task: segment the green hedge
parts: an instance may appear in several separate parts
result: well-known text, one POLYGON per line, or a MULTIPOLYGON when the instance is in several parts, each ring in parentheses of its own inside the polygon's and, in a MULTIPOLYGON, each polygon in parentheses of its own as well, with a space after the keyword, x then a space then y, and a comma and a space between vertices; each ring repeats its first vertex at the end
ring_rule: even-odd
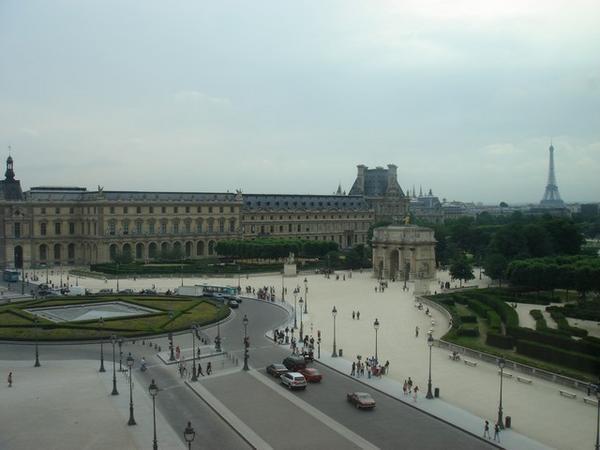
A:
POLYGON ((530 310, 530 314, 534 319, 536 322, 536 330, 539 331, 543 331, 541 332, 547 331, 548 327, 547 328, 547 323, 543 315, 542 311, 537 309, 532 309, 534 310, 530 310))
POLYGON ((571 326, 568 322, 565 316, 562 312, 562 307, 549 307, 545 309, 550 313, 551 317, 555 320, 559 329, 564 331, 574 336, 580 337, 584 337, 588 334, 587 330, 580 328, 571 326))
POLYGON ((460 315, 460 320, 461 318, 462 323, 477 323, 477 316, 473 315, 460 315))
POLYGON ((544 361, 565 366, 574 369, 597 374, 600 370, 600 358, 573 352, 551 346, 529 341, 522 340, 518 340, 516 346, 518 353, 544 361))
POLYGON ((553 330, 548 329, 547 332, 540 332, 521 327, 508 330, 508 333, 518 340, 524 340, 541 344, 564 350, 593 356, 600 355, 600 344, 595 341, 591 341, 586 338, 578 341, 573 339, 568 335, 558 333, 553 330))
POLYGON ((472 337, 478 337, 480 334, 478 325, 472 324, 462 324, 458 329, 457 333, 459 336, 472 337))
POLYGON ((508 335, 506 336, 492 332, 488 332, 486 340, 486 344, 492 346, 505 349, 513 349, 515 342, 513 337, 508 335))

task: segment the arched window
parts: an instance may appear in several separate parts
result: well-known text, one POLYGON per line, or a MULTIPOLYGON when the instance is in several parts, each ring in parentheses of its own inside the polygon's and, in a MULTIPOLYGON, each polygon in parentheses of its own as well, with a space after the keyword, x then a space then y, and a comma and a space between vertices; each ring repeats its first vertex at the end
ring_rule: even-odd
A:
POLYGON ((48 257, 48 248, 46 244, 43 244, 39 246, 39 259, 42 261, 46 261, 48 257))
POLYGON ((199 241, 196 246, 196 255, 199 256, 204 256, 204 248, 205 246, 203 241, 199 241))

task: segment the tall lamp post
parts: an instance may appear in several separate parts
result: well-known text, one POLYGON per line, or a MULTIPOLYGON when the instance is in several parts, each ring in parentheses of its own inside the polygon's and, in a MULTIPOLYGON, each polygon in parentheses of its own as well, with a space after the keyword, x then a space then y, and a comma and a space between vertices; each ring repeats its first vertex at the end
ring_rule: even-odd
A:
POLYGON ((595 391, 597 402, 597 424, 596 439, 595 450, 600 450, 600 380, 599 382, 595 387, 595 391))
POLYGON ((294 289, 294 329, 297 329, 297 309, 296 305, 297 299, 297 291, 298 290, 294 289))
MULTIPOLYGON (((104 372, 105 372, 104 364, 104 360, 103 347, 104 335, 103 337, 101 332, 101 340, 100 345, 101 343, 101 347, 100 360, 101 358, 99 372, 103 373, 104 372)), ((104 321, 103 317, 99 317, 99 324, 102 331, 104 326, 104 321)))
POLYGON ((427 340, 427 343, 429 347, 429 371, 428 386, 428 390, 426 396, 427 399, 433 399, 432 389, 431 368, 432 358, 431 360, 432 351, 432 347, 434 343, 434 340, 432 334, 430 333, 427 340))
POLYGON ((193 441, 195 437, 195 431, 191 425, 191 421, 188 421, 187 426, 184 431, 184 438, 186 442, 188 445, 188 450, 191 450, 191 446, 193 441))
POLYGON ((243 370, 248 371, 249 369, 248 363, 249 355, 249 339, 247 333, 247 326, 249 321, 248 320, 247 315, 244 315, 243 319, 244 331, 244 363, 243 370))
POLYGON ((197 330, 197 326, 196 324, 192 324, 191 326, 191 330, 193 343, 193 357, 192 376, 191 381, 196 381, 198 380, 197 376, 196 367, 196 360, 195 339, 197 330))
MULTIPOLYGON (((169 343, 169 347, 170 351, 169 361, 175 361, 174 348, 173 339, 173 335, 170 331, 168 334, 169 343)), ((169 314, 171 317, 171 312, 169 314)))
POLYGON ((499 401, 498 416, 497 423, 500 429, 504 429, 503 420, 503 412, 502 399, 503 377, 503 370, 505 366, 505 361, 503 357, 499 357, 501 358, 498 361, 498 365, 500 369, 500 390, 499 401))
POLYGON ((122 349, 122 345, 124 341, 123 338, 120 337, 118 340, 119 352, 119 372, 121 372, 123 371, 122 364, 122 356, 123 354, 122 349))
POLYGON ((111 336, 112 347, 113 377, 113 388, 111 394, 112 395, 118 395, 119 393, 117 389, 116 378, 116 371, 115 350, 115 346, 117 339, 118 338, 114 335, 111 336))
POLYGON ((375 359, 378 363, 378 330, 380 326, 380 324, 377 318, 376 318, 373 325, 375 332, 375 359))
POLYGON ((285 294, 284 279, 285 271, 286 270, 282 271, 282 294, 281 298, 282 304, 285 300, 285 294))
POLYGON ((338 312, 335 306, 334 306, 332 310, 333 324, 333 348, 332 357, 337 357, 336 340, 336 320, 337 312, 338 312))
POLYGON ((302 340, 303 338, 303 311, 302 306, 304 302, 302 297, 301 296, 299 300, 300 308, 300 326, 299 339, 302 340))
POLYGON ((39 321, 36 317, 34 321, 35 329, 35 360, 34 367, 40 367, 39 354, 38 346, 39 334, 39 321))
POLYGON ((215 351, 217 352, 221 352, 221 346, 220 327, 220 321, 218 321, 217 324, 217 335, 215 339, 215 351))
POLYGON ((304 313, 306 314, 308 313, 307 308, 307 299, 308 285, 308 281, 306 277, 305 276, 304 283, 305 287, 304 306, 304 313))
POLYGON ((130 414, 129 418, 128 425, 136 425, 134 417, 134 409, 132 393, 132 370, 134 363, 134 359, 130 352, 126 359, 126 363, 129 370, 129 376, 130 398, 130 414))
POLYGON ((158 386, 154 383, 156 382, 153 378, 149 387, 149 392, 152 397, 153 409, 153 428, 154 432, 153 443, 153 450, 158 450, 156 431, 156 422, 155 403, 155 399, 159 391, 159 390, 158 386))

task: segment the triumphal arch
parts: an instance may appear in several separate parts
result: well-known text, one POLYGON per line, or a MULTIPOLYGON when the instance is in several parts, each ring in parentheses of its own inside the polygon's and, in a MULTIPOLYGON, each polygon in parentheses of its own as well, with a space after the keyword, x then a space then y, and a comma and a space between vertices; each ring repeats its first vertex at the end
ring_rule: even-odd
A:
POLYGON ((372 241, 374 277, 381 279, 403 280, 408 279, 430 279, 435 277, 435 245, 434 230, 427 228, 408 224, 406 225, 393 225, 375 228, 372 241))

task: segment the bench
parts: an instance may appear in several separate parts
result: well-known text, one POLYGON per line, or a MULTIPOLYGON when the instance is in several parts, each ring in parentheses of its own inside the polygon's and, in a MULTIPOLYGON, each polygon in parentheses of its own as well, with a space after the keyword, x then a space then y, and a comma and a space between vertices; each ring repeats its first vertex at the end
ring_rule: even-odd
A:
POLYGON ((466 365, 471 367, 475 367, 477 366, 477 362, 471 361, 464 359, 463 360, 465 364, 466 365))
POLYGON ((507 378, 512 378, 513 376, 512 374, 507 372, 498 370, 498 374, 500 374, 498 375, 503 374, 501 375, 507 378))
POLYGON ((592 398, 588 397, 584 397, 583 399, 584 403, 589 404, 595 406, 599 405, 598 404, 598 401, 592 398))
POLYGON ((574 399, 578 396, 575 394, 567 391, 561 390, 559 390, 560 395, 566 397, 573 399, 574 399))
POLYGON ((532 384, 532 380, 521 376, 517 376, 517 380, 522 383, 531 384, 532 384))

